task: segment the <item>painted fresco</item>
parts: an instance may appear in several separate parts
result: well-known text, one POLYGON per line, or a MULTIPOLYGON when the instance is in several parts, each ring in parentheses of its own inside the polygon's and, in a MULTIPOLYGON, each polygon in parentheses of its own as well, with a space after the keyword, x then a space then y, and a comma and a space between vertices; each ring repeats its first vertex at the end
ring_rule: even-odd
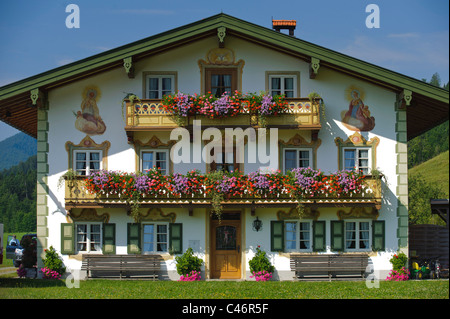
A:
POLYGON ((86 87, 82 94, 83 100, 81 104, 81 110, 77 111, 76 116, 75 127, 80 131, 85 133, 89 135, 100 135, 104 133, 106 129, 106 126, 101 117, 99 111, 97 104, 100 98, 101 94, 100 90, 96 87, 90 86, 86 87))
POLYGON ((375 126, 375 118, 372 116, 368 105, 364 104, 364 91, 360 88, 354 86, 350 86, 346 91, 346 96, 349 101, 349 105, 348 110, 341 112, 342 124, 343 122, 344 126, 353 131, 371 131, 375 126))

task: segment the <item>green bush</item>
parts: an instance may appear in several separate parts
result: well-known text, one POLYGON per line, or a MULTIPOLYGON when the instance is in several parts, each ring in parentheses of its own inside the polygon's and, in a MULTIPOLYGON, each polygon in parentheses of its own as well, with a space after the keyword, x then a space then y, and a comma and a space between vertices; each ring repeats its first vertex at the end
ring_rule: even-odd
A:
POLYGON ((402 252, 401 252, 397 254, 394 254, 390 261, 393 267, 393 270, 396 271, 402 270, 403 267, 407 267, 407 265, 408 257, 402 252))
POLYGON ((175 257, 177 272, 180 275, 185 276, 189 274, 193 271, 200 271, 201 269, 201 265, 203 264, 203 260, 193 255, 193 251, 192 248, 188 248, 184 254, 180 256, 175 257))
POLYGON ((253 275, 253 273, 257 273, 261 271, 266 271, 270 273, 274 272, 275 268, 270 262, 264 251, 261 251, 260 247, 259 245, 256 249, 256 253, 254 257, 249 261, 250 271, 253 275))
POLYGON ((36 239, 31 237, 32 236, 23 236, 21 242, 21 246, 24 248, 23 253, 22 260, 22 264, 24 268, 31 268, 36 266, 37 262, 37 243, 36 239))
POLYGON ((44 250, 45 254, 45 258, 43 258, 43 261, 44 267, 52 270, 57 272, 61 275, 65 274, 66 269, 64 265, 63 266, 63 261, 59 258, 58 254, 53 247, 54 246, 50 246, 50 248, 44 250))

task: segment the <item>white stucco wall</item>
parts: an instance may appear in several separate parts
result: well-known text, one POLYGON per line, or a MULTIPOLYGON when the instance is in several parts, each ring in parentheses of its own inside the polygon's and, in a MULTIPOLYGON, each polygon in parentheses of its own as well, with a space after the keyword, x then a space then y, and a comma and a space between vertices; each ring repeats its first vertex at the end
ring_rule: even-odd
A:
MULTIPOLYGON (((49 91, 48 134, 49 195, 47 199, 49 214, 47 218, 48 232, 48 245, 60 250, 60 224, 67 222, 64 206, 64 188, 57 189, 58 178, 68 169, 68 155, 65 149, 66 142, 79 143, 86 135, 75 128, 75 114, 80 108, 83 90, 86 86, 95 85, 100 89, 101 95, 97 102, 101 116, 107 127, 104 134, 90 137, 98 144, 108 140, 111 144, 108 154, 108 170, 135 171, 135 152, 132 145, 128 144, 121 113, 121 101, 127 91, 142 96, 142 77, 144 71, 176 71, 179 91, 192 94, 200 92, 200 72, 197 60, 204 59, 208 50, 217 46, 217 38, 211 37, 149 57, 135 63, 135 79, 129 79, 122 68, 108 71, 49 91)), ((226 46, 234 50, 236 60, 245 60, 242 77, 242 92, 258 92, 265 89, 265 71, 297 71, 300 75, 300 97, 305 97, 314 90, 324 98, 326 119, 318 136, 322 143, 317 152, 317 168, 327 173, 336 171, 338 167, 338 149, 334 141, 338 136, 344 140, 353 133, 340 123, 341 112, 348 109, 345 91, 351 84, 360 87, 365 91, 364 103, 369 105, 377 126, 370 132, 362 132, 362 136, 368 140, 376 136, 380 139, 377 151, 377 168, 383 172, 387 179, 382 205, 378 219, 386 221, 386 252, 375 254, 371 259, 376 269, 385 272, 389 271, 390 265, 388 261, 392 253, 397 250, 397 202, 395 194, 397 185, 396 164, 397 159, 395 151, 396 143, 395 127, 396 117, 394 106, 395 94, 380 87, 322 67, 316 79, 309 79, 309 64, 291 56, 235 38, 227 36, 226 46)), ((248 260, 253 256, 254 248, 258 245, 267 252, 280 274, 280 279, 292 279, 289 269, 289 258, 277 253, 270 253, 270 221, 276 219, 276 212, 258 208, 256 215, 264 222, 264 231, 254 232, 251 228, 252 217, 247 208, 245 230, 246 255, 244 268, 248 273, 248 260)), ((177 222, 183 223, 184 250, 189 246, 189 240, 198 240, 203 252, 207 244, 206 218, 204 210, 194 212, 194 216, 188 216, 187 210, 169 209, 177 212, 177 222)), ((111 217, 110 221, 117 224, 117 254, 126 253, 126 223, 132 219, 119 209, 98 209, 99 214, 107 211, 111 217)), ((205 163, 175 165, 174 172, 182 173, 194 169, 205 171, 205 163)), ((336 209, 321 209, 320 219, 326 221, 328 231, 330 221, 336 219, 336 209)), ((64 261, 68 267, 74 269, 80 267, 80 261, 63 255, 64 261)), ((254 171, 261 165, 246 163, 245 174, 254 171)), ((155 134, 137 133, 135 137, 144 141, 155 134)), ((166 262, 168 270, 175 272, 174 260, 169 258, 166 262)), ((285 131, 278 134, 284 139, 294 135, 296 131, 285 131)), ((169 136, 164 133, 154 133, 163 138, 169 136)), ((309 134, 301 132, 305 139, 310 140, 309 134)), ((199 253, 201 258, 205 258, 204 253, 199 253)))

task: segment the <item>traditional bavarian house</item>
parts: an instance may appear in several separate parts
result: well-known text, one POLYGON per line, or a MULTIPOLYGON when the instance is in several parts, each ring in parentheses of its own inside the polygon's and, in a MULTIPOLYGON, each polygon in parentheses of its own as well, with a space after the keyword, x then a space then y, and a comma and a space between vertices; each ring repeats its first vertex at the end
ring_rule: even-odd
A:
POLYGON ((145 269, 151 255, 159 257, 156 271, 160 278, 178 280, 175 258, 190 248, 203 260, 202 279, 250 279, 249 261, 258 248, 265 251, 275 269, 274 279, 285 280, 316 274, 303 268, 300 262, 323 255, 334 268, 320 268, 322 274, 333 277, 343 274, 372 275, 383 280, 391 269, 389 260, 394 253, 408 250, 408 206, 407 141, 448 119, 448 92, 423 82, 307 42, 293 36, 295 21, 274 21, 274 29, 263 27, 224 14, 220 14, 54 69, 0 88, 0 119, 38 139, 37 212, 38 257, 40 265, 46 248, 53 246, 61 256, 69 271, 80 270, 87 256, 104 256, 106 261, 125 255, 145 269), (284 27, 290 29, 290 35, 278 31, 284 27), (353 256, 361 263, 354 267, 353 256))

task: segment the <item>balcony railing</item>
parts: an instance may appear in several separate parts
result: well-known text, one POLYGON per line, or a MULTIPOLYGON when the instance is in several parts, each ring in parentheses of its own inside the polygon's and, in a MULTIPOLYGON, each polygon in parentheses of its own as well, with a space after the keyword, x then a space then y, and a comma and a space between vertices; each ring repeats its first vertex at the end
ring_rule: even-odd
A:
MULTIPOLYGON (((151 130, 169 130, 177 127, 177 125, 172 119, 169 113, 166 112, 160 100, 152 100, 148 99, 133 103, 127 100, 126 105, 126 124, 125 129, 127 132, 151 130)), ((287 100, 291 113, 267 116, 267 127, 290 128, 313 130, 319 130, 321 126, 320 123, 320 104, 319 100, 310 101, 310 98, 288 98, 287 100)), ((214 126, 215 127, 231 127, 254 126, 259 126, 258 116, 243 112, 236 116, 227 118, 215 119, 211 119, 200 115, 187 118, 186 126, 191 126, 194 120, 201 120, 202 127, 214 126)))
MULTIPOLYGON (((361 192, 343 196, 338 196, 327 194, 311 197, 306 197, 302 199, 296 199, 284 192, 274 195, 253 194, 252 196, 244 195, 225 198, 221 204, 233 206, 269 207, 296 206, 299 202, 307 206, 337 207, 358 206, 370 206, 380 209, 382 197, 381 182, 380 177, 370 176, 366 176, 363 181, 363 188, 361 192)), ((65 206, 67 210, 74 208, 99 208, 103 207, 116 208, 128 208, 130 203, 126 196, 119 194, 92 194, 88 192, 85 186, 85 181, 81 178, 71 181, 65 180, 65 206)), ((187 196, 175 196, 169 192, 163 194, 142 196, 139 200, 141 207, 152 206, 157 205, 161 207, 211 207, 212 198, 205 192, 187 196)))

